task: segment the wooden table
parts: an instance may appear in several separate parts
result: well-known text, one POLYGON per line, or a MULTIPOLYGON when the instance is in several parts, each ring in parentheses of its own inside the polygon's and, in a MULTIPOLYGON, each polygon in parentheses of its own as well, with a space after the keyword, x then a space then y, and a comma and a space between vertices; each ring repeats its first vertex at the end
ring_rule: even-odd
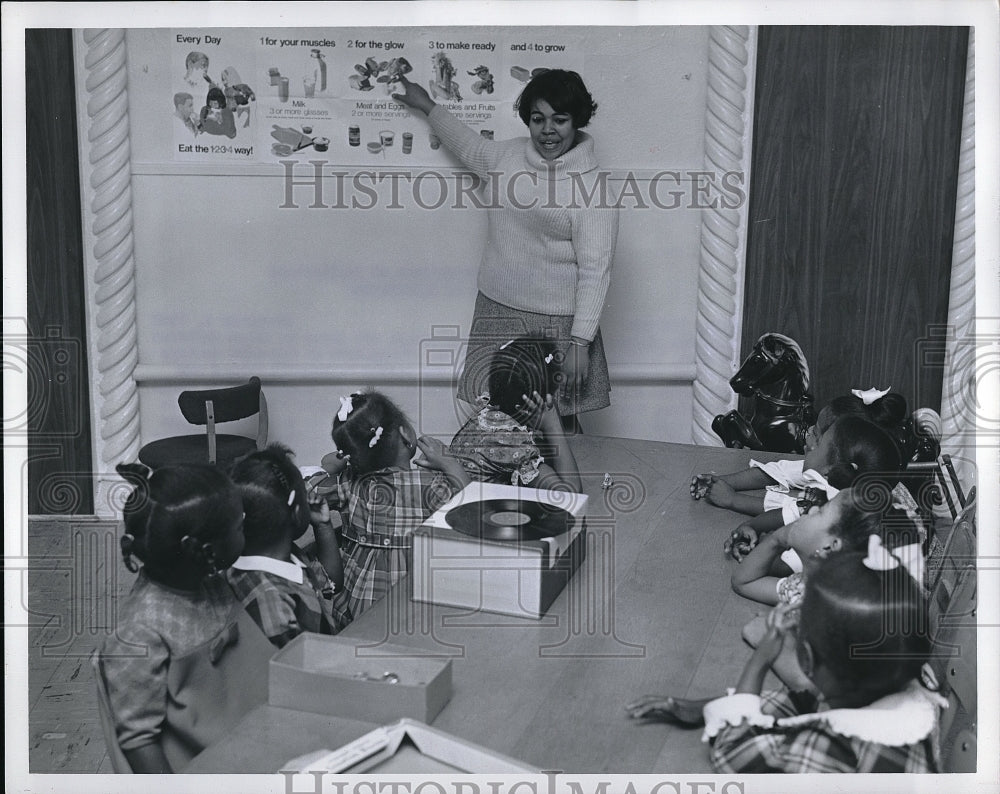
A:
MULTIPOLYGON (((587 512, 588 546, 584 564, 540 621, 411 602, 407 580, 345 630, 344 635, 377 643, 388 642, 452 658, 454 695, 432 725, 541 769, 577 773, 692 773, 710 771, 700 730, 686 730, 662 724, 637 724, 627 719, 624 704, 646 693, 668 693, 696 697, 719 694, 736 680, 750 652, 739 636, 742 625, 765 608, 734 595, 728 582, 734 562, 723 555, 722 542, 741 516, 690 499, 688 487, 693 474, 706 471, 724 473, 746 467, 750 451, 583 436, 572 441, 590 499, 587 512), (600 485, 608 472, 615 483, 606 490, 600 485)), ((289 758, 323 747, 333 749, 370 730, 370 724, 264 706, 249 715, 228 738, 202 753, 187 771, 274 772, 289 758)), ((787 456, 752 452, 756 459, 769 460, 787 456)))

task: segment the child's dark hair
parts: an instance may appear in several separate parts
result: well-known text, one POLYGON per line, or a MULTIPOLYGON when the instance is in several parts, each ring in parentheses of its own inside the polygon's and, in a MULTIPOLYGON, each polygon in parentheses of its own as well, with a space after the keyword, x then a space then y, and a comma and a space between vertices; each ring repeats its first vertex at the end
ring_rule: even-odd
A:
POLYGON ((551 69, 540 73, 530 80, 517 99, 514 107, 523 122, 527 127, 535 101, 540 100, 547 102, 555 112, 570 114, 575 129, 582 129, 588 124, 598 107, 579 74, 573 70, 551 69))
MULTIPOLYGON (((894 392, 890 392, 866 405, 862 399, 853 394, 839 396, 830 401, 828 405, 827 420, 829 424, 842 416, 857 416, 867 419, 884 429, 901 425, 908 418, 907 401, 903 395, 894 392)), ((825 431, 826 427, 820 427, 821 431, 825 431)))
POLYGON ((223 90, 213 85, 207 92, 206 101, 206 106, 210 106, 212 101, 218 102, 220 108, 225 108, 227 104, 227 99, 223 90))
POLYGON ((134 486, 123 507, 125 534, 121 540, 121 549, 126 566, 133 571, 138 570, 131 556, 138 557, 155 579, 157 572, 168 575, 179 566, 198 566, 205 576, 218 571, 211 543, 240 518, 243 510, 239 492, 228 476, 220 469, 207 465, 190 465, 168 466, 152 471, 141 463, 116 465, 116 472, 134 486))
POLYGON ((555 393, 558 368, 556 361, 554 344, 548 340, 532 337, 521 337, 504 344, 493 356, 490 362, 488 386, 491 405, 514 418, 519 418, 523 413, 523 395, 530 395, 536 391, 543 397, 555 393))
POLYGON ((293 452, 281 444, 273 443, 263 450, 254 452, 236 461, 231 475, 242 496, 244 512, 245 554, 258 554, 269 546, 275 539, 286 536, 294 540, 298 539, 309 527, 309 511, 305 484, 300 471, 293 461, 293 452))
POLYGON ((927 600, 902 564, 889 570, 872 570, 863 563, 865 553, 835 554, 824 561, 807 577, 799 627, 800 641, 808 642, 813 658, 813 669, 819 664, 825 665, 835 678, 857 693, 861 706, 901 690, 917 676, 930 651, 927 600))
POLYGON ((393 465, 397 459, 398 445, 402 441, 399 430, 409 426, 410 422, 400 408, 386 396, 372 389, 362 393, 354 393, 350 397, 350 410, 346 412, 346 419, 341 419, 342 411, 333 419, 332 438, 338 450, 350 456, 349 466, 350 476, 355 478, 393 465))
POLYGON ((858 552, 866 549, 870 535, 879 535, 885 547, 890 550, 902 546, 920 542, 920 530, 912 518, 902 509, 893 504, 892 493, 893 485, 877 474, 861 474, 849 489, 844 491, 843 504, 837 522, 831 526, 831 532, 841 540, 843 552, 858 552))
POLYGON ((886 432, 871 422, 856 416, 846 416, 835 421, 827 432, 831 434, 831 458, 827 461, 830 466, 825 476, 831 486, 840 489, 850 486, 859 474, 876 473, 893 488, 899 482, 902 463, 899 451, 895 443, 886 432))

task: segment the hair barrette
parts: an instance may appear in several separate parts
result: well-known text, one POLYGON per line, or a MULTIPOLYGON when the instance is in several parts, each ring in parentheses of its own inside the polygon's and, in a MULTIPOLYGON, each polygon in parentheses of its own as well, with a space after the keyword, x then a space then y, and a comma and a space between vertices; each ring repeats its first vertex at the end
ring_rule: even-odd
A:
POLYGON ((287 504, 290 508, 294 504, 295 498, 295 490, 289 492, 287 504))
POLYGON ((512 339, 500 345, 498 349, 502 351, 512 344, 516 340, 512 339))
POLYGON ((547 364, 551 364, 554 358, 554 354, 553 353, 549 353, 546 357, 545 355, 544 362, 547 364))
POLYGON ((888 571, 902 566, 907 572, 918 584, 922 583, 924 565, 922 553, 918 544, 909 544, 890 551, 884 547, 880 536, 876 534, 869 535, 868 552, 863 561, 865 567, 875 571, 888 571))
POLYGON ((880 390, 873 387, 866 390, 852 389, 851 393, 862 401, 866 406, 870 405, 887 394, 891 391, 891 386, 884 390, 880 390))
POLYGON ((383 432, 383 426, 379 426, 373 429, 374 434, 372 438, 369 442, 369 448, 373 448, 378 442, 381 437, 383 432))
POLYGON ((339 397, 340 405, 337 415, 338 420, 342 422, 346 421, 348 417, 353 410, 353 395, 339 397))

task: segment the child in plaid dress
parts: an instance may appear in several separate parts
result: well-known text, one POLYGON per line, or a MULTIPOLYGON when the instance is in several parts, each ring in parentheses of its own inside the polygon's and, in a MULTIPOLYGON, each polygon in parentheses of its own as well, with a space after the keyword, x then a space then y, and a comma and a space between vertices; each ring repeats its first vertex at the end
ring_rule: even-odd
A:
POLYGON ((130 593, 121 601, 116 631, 104 641, 98 656, 98 674, 107 692, 106 707, 114 724, 115 738, 130 769, 137 773, 168 773, 182 770, 194 755, 223 736, 251 709, 266 700, 268 663, 274 650, 235 598, 222 572, 240 555, 244 542, 242 530, 243 510, 239 492, 228 477, 213 465, 166 466, 153 472, 141 464, 121 464, 116 469, 133 487, 124 505, 121 549, 126 567, 138 574, 130 593), (136 567, 133 556, 144 564, 136 567))
POLYGON ((412 546, 411 532, 469 482, 470 478, 458 460, 448 454, 440 441, 426 436, 418 438, 412 424, 395 404, 379 392, 369 391, 341 398, 341 407, 333 423, 332 437, 346 466, 345 471, 349 485, 341 510, 344 542, 344 574, 350 608, 355 617, 383 597, 408 570, 412 546), (422 459, 412 460, 418 450, 423 453, 422 459))
POLYGON ((273 443, 265 450, 252 453, 235 464, 232 476, 242 495, 245 513, 244 530, 246 541, 243 555, 233 563, 228 575, 233 591, 273 645, 282 647, 303 631, 335 635, 351 622, 351 616, 343 583, 343 568, 339 543, 326 502, 309 494, 299 468, 293 462, 290 450, 273 443), (316 554, 295 545, 311 525, 315 536, 316 554))
POLYGON ((883 546, 879 535, 870 536, 868 553, 839 553, 822 562, 807 580, 800 610, 780 605, 769 615, 767 631, 748 662, 734 691, 705 705, 705 740, 711 742, 710 758, 718 773, 903 772, 938 772, 937 727, 939 714, 946 701, 919 681, 920 668, 930 655, 926 596, 898 557, 883 546), (800 666, 815 688, 815 693, 794 693, 786 689, 760 695, 764 676, 781 651, 784 635, 797 624, 796 652, 800 666))

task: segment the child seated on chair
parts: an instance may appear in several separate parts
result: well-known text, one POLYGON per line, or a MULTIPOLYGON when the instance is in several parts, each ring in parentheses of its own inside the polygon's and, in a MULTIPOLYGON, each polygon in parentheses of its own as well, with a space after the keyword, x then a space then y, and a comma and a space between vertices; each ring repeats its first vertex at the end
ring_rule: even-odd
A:
POLYGON ((870 472, 898 474, 901 468, 899 452, 891 438, 881 428, 857 416, 845 416, 833 422, 801 461, 785 460, 763 463, 752 460, 750 468, 727 475, 699 474, 691 480, 691 493, 694 499, 704 499, 711 504, 755 516, 732 532, 725 544, 726 551, 739 560, 755 546, 760 535, 794 521, 814 504, 820 504, 851 484, 857 476, 870 472), (739 492, 777 485, 776 492, 770 491, 764 496, 753 496, 739 492), (804 499, 788 498, 789 488, 806 488, 804 499))
POLYGON ((918 674, 930 651, 926 597, 900 560, 883 546, 878 535, 872 535, 867 553, 839 553, 820 563, 808 578, 800 608, 776 607, 768 618, 767 629, 731 694, 704 705, 705 739, 711 743, 710 758, 716 773, 899 772, 938 772, 936 729, 944 699, 921 684, 918 674), (814 686, 815 694, 781 690, 760 694, 766 673, 782 649, 784 636, 797 625, 796 654, 802 670, 814 686))
POLYGON ((332 437, 339 454, 324 457, 324 467, 342 477, 340 509, 343 527, 344 574, 350 609, 355 618, 383 597, 408 570, 408 557, 412 552, 412 532, 434 512, 471 481, 458 458, 451 456, 439 440, 426 436, 418 437, 411 423, 395 403, 376 390, 341 397, 341 406, 333 422, 332 437), (413 460, 418 450, 424 457, 413 460))
POLYGON ((330 511, 325 501, 307 490, 299 468, 293 463, 291 451, 279 444, 271 444, 264 450, 250 454, 236 463, 231 476, 243 495, 245 548, 228 573, 233 590, 251 616, 274 645, 282 647, 303 631, 335 635, 351 622, 351 616, 343 583, 343 567, 337 534, 330 521, 330 511), (312 525, 316 552, 311 552, 295 544, 312 525))
POLYGON ((466 422, 454 437, 449 449, 451 454, 460 459, 469 476, 474 480, 581 492, 581 484, 578 467, 554 405, 560 374, 554 345, 543 339, 523 337, 501 344, 490 360, 488 379, 489 392, 480 397, 480 411, 466 422))
POLYGON ((809 572, 822 560, 835 553, 864 550, 871 534, 879 534, 888 548, 905 562, 916 580, 923 586, 924 555, 917 526, 902 508, 892 504, 892 479, 861 477, 851 488, 842 490, 820 507, 813 506, 805 516, 766 535, 733 572, 731 582, 734 591, 749 599, 770 605, 782 603, 794 606, 799 603, 809 572), (783 563, 782 555, 791 548, 802 565, 802 570, 793 571, 783 563))
POLYGON ((243 507, 238 490, 223 472, 209 465, 166 466, 154 472, 142 464, 121 464, 116 471, 134 486, 124 505, 121 547, 126 566, 138 574, 131 591, 120 603, 116 632, 105 640, 97 658, 98 672, 106 687, 117 741, 134 773, 167 773, 179 770, 201 750, 222 738, 248 710, 267 700, 268 663, 274 649, 241 608, 223 574, 243 549, 243 507), (137 568, 133 555, 144 563, 137 568))
MULTIPOLYGON (((892 504, 892 481, 876 477, 859 478, 851 488, 842 490, 822 506, 811 508, 808 514, 766 536, 733 573, 732 586, 737 593, 753 600, 786 608, 800 607, 809 574, 834 555, 865 551, 874 535, 907 570, 923 591, 925 564, 916 524, 903 510, 892 504), (802 571, 780 576, 773 575, 774 568, 786 567, 779 561, 782 548, 796 548, 805 566, 802 571)), ((690 699, 667 696, 648 696, 627 706, 633 718, 671 722, 692 727, 703 724, 701 709, 712 698, 690 699)), ((787 636, 782 650, 772 663, 773 670, 784 683, 797 691, 813 691, 813 684, 803 674, 795 657, 794 636, 787 636)), ((758 647, 766 631, 767 616, 757 616, 743 628, 743 639, 752 647, 758 647)))

